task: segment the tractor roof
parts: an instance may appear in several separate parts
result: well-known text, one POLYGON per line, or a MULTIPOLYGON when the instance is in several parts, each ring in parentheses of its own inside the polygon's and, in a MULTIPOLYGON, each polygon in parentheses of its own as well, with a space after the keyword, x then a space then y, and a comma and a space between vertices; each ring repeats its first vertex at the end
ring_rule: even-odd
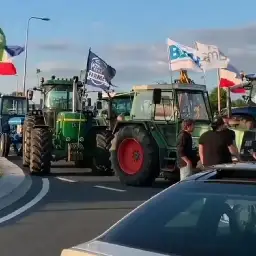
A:
MULTIPOLYGON (((54 78, 44 81, 40 84, 43 86, 60 85, 69 86, 73 86, 73 78, 55 78, 54 76, 54 78)), ((80 80, 78 83, 79 88, 80 87, 82 86, 82 82, 80 80)))
MULTIPOLYGON (((114 98, 121 97, 129 97, 133 95, 135 93, 133 92, 112 92, 114 93, 110 93, 110 96, 114 98)), ((107 93, 103 93, 102 98, 105 99, 103 98, 108 98, 108 94, 107 93)))
POLYGON ((22 95, 0 95, 1 98, 5 98, 18 99, 26 99, 26 97, 22 95))
POLYGON ((133 86, 133 91, 142 91, 148 90, 159 89, 166 90, 166 91, 175 89, 186 90, 194 90, 203 91, 207 91, 206 86, 207 85, 191 84, 184 84, 175 83, 171 84, 157 84, 143 85, 139 85, 133 86))

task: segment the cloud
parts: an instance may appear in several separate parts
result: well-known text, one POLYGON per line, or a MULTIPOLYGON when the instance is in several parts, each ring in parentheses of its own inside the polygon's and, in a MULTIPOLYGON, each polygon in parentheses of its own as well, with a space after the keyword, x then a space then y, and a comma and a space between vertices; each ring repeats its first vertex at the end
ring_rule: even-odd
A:
MULTIPOLYGON (((117 74, 114 81, 117 85, 123 83, 128 84, 153 82, 159 79, 164 79, 169 76, 167 60, 167 50, 165 42, 166 37, 160 42, 156 42, 144 44, 132 44, 100 45, 93 47, 93 51, 100 56, 110 64, 117 69, 117 74)), ((249 72, 253 72, 256 53, 256 25, 252 24, 247 26, 241 27, 213 29, 195 30, 185 31, 174 34, 169 37, 178 42, 192 46, 196 40, 202 43, 218 45, 223 52, 230 57, 233 64, 239 69, 249 72)), ((60 43, 59 45, 57 44, 41 46, 44 49, 54 50, 54 48, 64 51, 70 50, 75 48, 77 52, 80 52, 80 59, 76 59, 76 62, 53 62, 44 64, 48 72, 65 74, 70 75, 84 68, 84 60, 87 54, 87 50, 83 47, 76 45, 60 43)))

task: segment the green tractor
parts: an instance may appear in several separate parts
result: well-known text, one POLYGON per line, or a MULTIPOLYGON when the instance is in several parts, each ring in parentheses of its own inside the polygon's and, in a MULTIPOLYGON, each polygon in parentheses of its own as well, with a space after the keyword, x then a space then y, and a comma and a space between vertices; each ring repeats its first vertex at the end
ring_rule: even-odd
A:
MULTIPOLYGON (((161 174, 167 179, 179 179, 179 171, 176 165, 176 139, 179 134, 182 120, 190 118, 196 120, 195 129, 193 135, 193 147, 196 152, 198 149, 198 140, 201 134, 210 129, 210 124, 212 120, 212 113, 209 101, 208 93, 205 85, 201 85, 188 83, 181 83, 179 82, 172 84, 161 84, 141 86, 136 86, 133 88, 134 96, 131 112, 130 119, 123 122, 117 122, 113 130, 114 138, 110 150, 110 156, 112 168, 123 184, 135 186, 140 186, 151 185, 157 177, 161 174)), ((248 150, 251 146, 251 141, 255 139, 256 131, 236 130, 237 143, 243 158, 248 160, 251 156, 248 150)))
POLYGON ((90 168, 94 171, 102 171, 106 173, 111 171, 109 158, 105 150, 106 136, 105 126, 94 126, 93 121, 94 117, 92 111, 85 110, 83 102, 85 92, 84 85, 75 77, 72 79, 56 79, 54 75, 51 79, 46 81, 42 78, 40 86, 33 89, 41 92, 41 109, 29 111, 24 123, 23 142, 23 165, 29 167, 31 173, 37 173, 46 174, 50 172, 51 168, 51 161, 65 160, 69 162, 74 162, 76 167, 85 168, 90 168))
POLYGON ((120 115, 124 116, 125 120, 129 120, 130 118, 130 114, 134 93, 135 92, 125 92, 123 93, 114 93, 106 94, 104 93, 100 99, 96 102, 96 107, 98 111, 97 115, 95 119, 97 123, 97 125, 103 125, 108 126, 108 111, 109 103, 112 106, 111 115, 115 118, 120 115))

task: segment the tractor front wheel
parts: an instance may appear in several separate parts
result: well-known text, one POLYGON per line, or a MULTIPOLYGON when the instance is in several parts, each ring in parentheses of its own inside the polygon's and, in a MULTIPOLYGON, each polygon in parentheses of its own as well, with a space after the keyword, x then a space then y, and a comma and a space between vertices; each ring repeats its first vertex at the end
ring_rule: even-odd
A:
POLYGON ((51 133, 49 129, 47 128, 35 128, 32 130, 31 137, 31 144, 30 165, 30 172, 33 173, 39 173, 46 174, 50 173, 51 165, 51 157, 52 142, 51 133))
POLYGON ((159 174, 158 155, 158 151, 154 141, 144 128, 143 126, 126 126, 120 129, 116 135, 115 140, 112 140, 111 157, 110 156, 112 168, 123 184, 134 186, 151 186, 155 179, 159 174))
POLYGON ((3 157, 7 158, 9 154, 10 149, 11 141, 9 134, 5 133, 3 133, 1 134, 0 149, 0 153, 1 157, 3 157))

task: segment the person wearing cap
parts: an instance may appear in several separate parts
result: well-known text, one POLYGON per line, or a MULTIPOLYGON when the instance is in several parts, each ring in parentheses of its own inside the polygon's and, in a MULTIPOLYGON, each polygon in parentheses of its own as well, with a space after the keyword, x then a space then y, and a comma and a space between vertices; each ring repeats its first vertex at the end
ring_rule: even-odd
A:
POLYGON ((185 179, 193 174, 194 167, 195 167, 197 162, 196 155, 193 150, 192 139, 192 135, 191 135, 194 129, 194 120, 190 119, 182 121, 182 129, 178 136, 176 145, 177 147, 177 166, 179 167, 180 171, 180 180, 184 180, 185 179))
POLYGON ((232 163, 232 154, 236 157, 238 161, 241 161, 239 153, 232 136, 226 132, 222 132, 227 129, 222 117, 217 117, 212 124, 212 130, 206 131, 208 132, 203 133, 199 139, 199 153, 201 164, 204 166, 209 166, 219 164, 228 163, 232 163))

